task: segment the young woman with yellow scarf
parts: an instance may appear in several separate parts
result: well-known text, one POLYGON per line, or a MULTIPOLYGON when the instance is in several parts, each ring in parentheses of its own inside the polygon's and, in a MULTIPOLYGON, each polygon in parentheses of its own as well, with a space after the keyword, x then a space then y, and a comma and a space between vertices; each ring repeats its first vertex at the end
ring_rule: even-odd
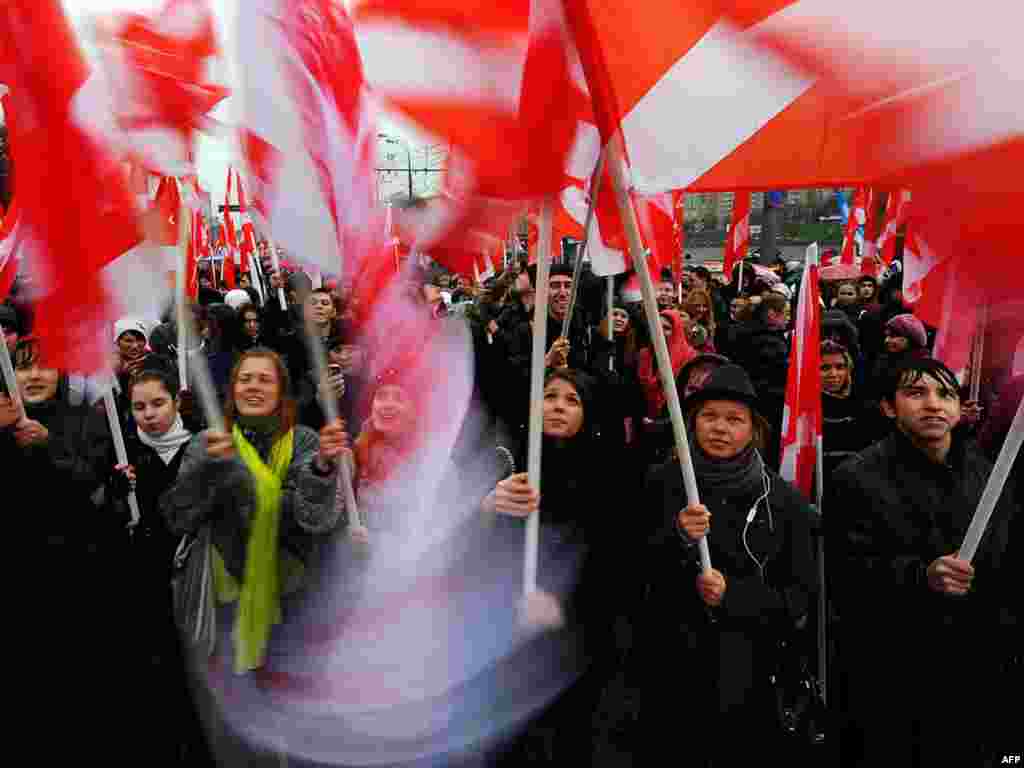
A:
POLYGON ((296 593, 305 585, 305 570, 320 541, 336 527, 340 515, 334 504, 337 459, 349 446, 341 421, 326 425, 319 433, 295 424, 295 404, 288 395, 288 373, 279 355, 267 349, 257 348, 242 354, 232 372, 225 410, 226 432, 206 431, 195 436, 187 448, 175 486, 161 497, 160 507, 173 532, 180 535, 211 525, 213 593, 221 607, 217 619, 229 619, 231 648, 216 648, 217 656, 230 656, 236 674, 246 673, 265 666, 272 627, 282 621, 282 598, 296 593))

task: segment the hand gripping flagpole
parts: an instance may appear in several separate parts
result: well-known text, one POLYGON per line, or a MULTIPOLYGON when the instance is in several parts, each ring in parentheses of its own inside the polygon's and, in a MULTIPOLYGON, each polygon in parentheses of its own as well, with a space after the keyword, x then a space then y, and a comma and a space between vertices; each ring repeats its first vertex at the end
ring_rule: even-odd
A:
MULTIPOLYGON (((543 421, 543 396, 547 334, 548 280, 550 272, 550 249, 553 219, 553 203, 548 200, 542 203, 540 214, 536 285, 532 327, 533 334, 532 341, 530 407, 528 442, 528 483, 539 494, 541 490, 541 460, 543 421)), ((524 593, 528 595, 536 591, 538 562, 540 509, 528 516, 526 523, 524 566, 524 593)))
POLYGON ((972 561, 1013 466, 1024 440, 1024 399, 1022 399, 1002 447, 959 551, 959 558, 968 562, 972 561))
MULTIPOLYGON (((619 137, 615 136, 607 147, 612 180, 621 217, 627 234, 630 254, 635 271, 639 277, 645 313, 653 342, 662 386, 666 396, 678 455, 689 505, 700 504, 699 494, 687 436, 669 353, 660 320, 653 282, 649 270, 636 216, 629 195, 629 188, 622 153, 618 145, 619 137)), ((705 535, 698 543, 702 567, 705 572, 711 569, 710 553, 705 535)))
MULTIPOLYGON (((325 351, 310 327, 306 326, 304 335, 318 388, 326 422, 332 423, 340 419, 337 403, 333 393, 327 389, 327 359, 325 351)), ((341 484, 349 519, 354 526, 362 526, 354 493, 352 468, 347 455, 343 455, 339 462, 339 475, 338 480, 341 484)))

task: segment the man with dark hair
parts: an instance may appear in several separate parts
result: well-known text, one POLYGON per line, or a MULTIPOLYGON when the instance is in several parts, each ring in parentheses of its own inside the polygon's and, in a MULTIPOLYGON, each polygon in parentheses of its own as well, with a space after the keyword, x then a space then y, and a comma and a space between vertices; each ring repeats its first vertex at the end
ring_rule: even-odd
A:
POLYGON ((663 269, 656 287, 657 301, 659 310, 671 309, 675 306, 677 298, 675 288, 670 270, 663 269))
POLYGON ((841 465, 833 474, 824 505, 833 593, 842 618, 838 640, 838 677, 846 683, 837 702, 834 692, 831 702, 842 715, 840 751, 847 765, 983 765, 1001 699, 997 692, 1002 664, 1009 656, 1010 591, 1005 584, 1011 577, 1005 555, 1013 503, 1009 492, 1000 499, 973 562, 962 560, 958 553, 992 468, 961 432, 959 386, 955 375, 939 361, 918 358, 893 371, 882 390, 881 408, 894 425, 890 436, 841 465))

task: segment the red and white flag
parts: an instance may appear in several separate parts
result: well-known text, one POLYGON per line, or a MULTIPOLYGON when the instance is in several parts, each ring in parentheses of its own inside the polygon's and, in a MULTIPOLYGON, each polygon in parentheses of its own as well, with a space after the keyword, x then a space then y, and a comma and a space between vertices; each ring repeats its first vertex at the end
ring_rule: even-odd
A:
POLYGON ((867 217, 868 195, 867 188, 859 187, 856 191, 850 207, 845 234, 840 257, 840 263, 846 265, 852 265, 856 263, 856 246, 858 229, 865 226, 867 217))
POLYGON ((340 0, 250 0, 239 17, 237 59, 240 63, 241 141, 247 164, 253 207, 262 218, 277 244, 330 273, 340 273, 342 253, 354 262, 368 250, 367 237, 377 246, 382 232, 374 206, 375 111, 365 85, 360 55, 349 19, 340 0))
POLYGON ((822 396, 820 366, 820 313, 818 247, 816 243, 808 248, 797 306, 787 382, 782 428, 780 475, 803 493, 806 498, 813 499, 817 441, 822 433, 822 396))
POLYGON ((883 264, 887 265, 891 263, 895 253, 897 232, 905 225, 910 214, 910 208, 911 196, 910 191, 901 189, 890 191, 887 201, 882 230, 877 241, 876 250, 880 257, 883 264))
POLYGON ((220 54, 212 12, 208 0, 168 0, 155 15, 121 14, 98 25, 101 60, 105 68, 103 74, 114 96, 117 127, 128 151, 142 160, 142 164, 152 172, 176 176, 186 175, 193 167, 193 135, 196 130, 212 128, 213 123, 207 114, 230 93, 226 87, 206 81, 207 61, 220 54))
POLYGON ((35 332, 46 340, 43 351, 48 366, 93 373, 108 365, 108 327, 122 314, 101 275, 103 268, 142 240, 133 197, 128 187, 123 165, 102 134, 93 131, 97 115, 111 115, 109 93, 92 78, 58 0, 25 0, 5 3, 0 11, 0 70, 9 89, 10 113, 17 117, 11 137, 12 164, 17 168, 16 189, 24 244, 31 249, 34 283, 35 332))
POLYGON ((731 222, 725 245, 723 271, 725 276, 731 281, 734 267, 746 258, 749 250, 750 234, 749 224, 751 205, 751 195, 747 192, 736 192, 735 196, 731 222))

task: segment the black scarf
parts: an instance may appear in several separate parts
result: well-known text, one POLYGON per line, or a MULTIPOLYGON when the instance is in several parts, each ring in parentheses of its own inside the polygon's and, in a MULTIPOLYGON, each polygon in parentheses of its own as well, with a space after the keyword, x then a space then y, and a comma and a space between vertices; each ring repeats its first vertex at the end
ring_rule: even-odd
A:
POLYGON ((757 494, 762 489, 763 461, 752 444, 736 456, 726 460, 717 459, 707 456, 700 447, 695 436, 691 430, 689 437, 692 460, 699 487, 703 494, 714 495, 742 495, 757 494))

